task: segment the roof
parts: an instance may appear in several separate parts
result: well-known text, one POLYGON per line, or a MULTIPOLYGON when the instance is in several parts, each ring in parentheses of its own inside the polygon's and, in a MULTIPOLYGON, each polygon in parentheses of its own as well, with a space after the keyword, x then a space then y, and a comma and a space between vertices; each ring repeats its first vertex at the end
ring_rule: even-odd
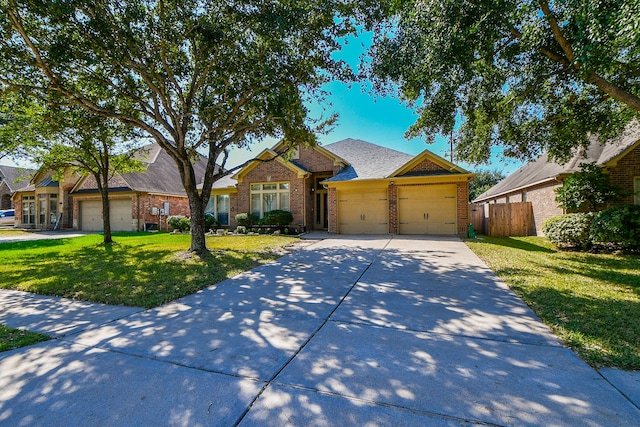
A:
POLYGON ((473 202, 480 202, 516 191, 554 180, 561 176, 571 174, 580 170, 581 164, 595 162, 602 167, 615 166, 616 162, 634 148, 640 144, 640 126, 634 124, 626 130, 618 137, 603 144, 595 137, 590 138, 590 144, 587 149, 581 148, 577 149, 575 154, 566 164, 560 164, 549 160, 547 153, 528 163, 485 192, 478 196, 473 202))
POLYGON ((29 185, 30 180, 36 171, 31 169, 22 168, 14 167, 10 166, 0 165, 0 177, 5 183, 8 187, 10 191, 14 192, 28 185, 29 185))
POLYGON ((347 161, 350 164, 344 168, 335 176, 326 180, 326 182, 353 180, 376 179, 388 177, 412 159, 414 156, 398 151, 367 142, 362 140, 349 138, 324 146, 326 150, 334 154, 347 161))
MULTIPOLYGON (((140 192, 167 194, 184 194, 185 192, 178 168, 175 162, 171 156, 157 144, 150 144, 137 151, 136 157, 139 157, 147 167, 146 171, 120 174, 132 190, 140 192)), ((204 156, 198 155, 198 161, 193 163, 194 172, 198 183, 203 180, 206 168, 207 160, 204 156)))
MULTIPOLYGON (((143 162, 147 169, 141 172, 122 173, 120 176, 132 191, 159 194, 184 195, 185 191, 181 179, 179 171, 175 162, 171 156, 156 143, 139 148, 133 155, 143 162)), ((196 176, 197 182, 201 182, 204 177, 207 161, 206 157, 199 155, 197 162, 193 163, 194 172, 196 176)), ((75 193, 86 193, 88 190, 79 190, 82 180, 80 180, 72 192, 75 193)), ((118 188, 110 188, 109 191, 116 190, 122 191, 124 187, 118 186, 118 188)))

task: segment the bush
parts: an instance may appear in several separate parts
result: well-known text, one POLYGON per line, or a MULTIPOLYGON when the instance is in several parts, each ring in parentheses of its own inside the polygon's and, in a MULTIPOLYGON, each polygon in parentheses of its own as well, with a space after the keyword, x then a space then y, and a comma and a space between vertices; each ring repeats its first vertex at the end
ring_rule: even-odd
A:
POLYGON ((190 218, 183 216, 177 215, 179 216, 169 216, 167 220, 168 225, 174 229, 180 232, 184 232, 189 231, 191 226, 190 222, 190 218))
POLYGON ((544 235, 552 242, 561 247, 571 247, 583 249, 587 249, 591 246, 590 231, 594 213, 574 213, 551 218, 545 221, 542 228, 544 235))
POLYGON ((626 205, 624 206, 613 207, 600 212, 596 213, 591 230, 591 239, 594 244, 601 245, 612 245, 621 249, 631 251, 636 251, 640 250, 640 206, 636 205, 626 205))
POLYGON ((249 228, 255 225, 259 222, 259 218, 255 214, 249 213, 238 213, 235 217, 238 225, 241 226, 247 227, 249 228))
POLYGON ((270 225, 282 227, 287 226, 293 221, 293 216, 291 212, 282 210, 275 210, 265 213, 264 217, 260 222, 265 225, 270 225))
POLYGON ((218 223, 214 215, 210 213, 205 213, 205 230, 210 230, 214 228, 215 228, 218 223))

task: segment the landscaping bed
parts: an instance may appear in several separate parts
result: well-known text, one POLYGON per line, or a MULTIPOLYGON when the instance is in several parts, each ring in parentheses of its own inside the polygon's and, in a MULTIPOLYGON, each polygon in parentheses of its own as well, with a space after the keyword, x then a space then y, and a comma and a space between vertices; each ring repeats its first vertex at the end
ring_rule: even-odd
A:
POLYGON ((578 352, 586 362, 595 367, 609 366, 630 370, 640 370, 640 268, 640 258, 636 255, 600 254, 558 251, 547 239, 540 237, 521 237, 499 238, 482 236, 482 239, 467 241, 467 245, 534 310, 537 315, 571 348, 578 352))
POLYGON ((174 235, 166 233, 114 233, 115 245, 102 244, 102 236, 97 234, 67 239, 29 241, 0 244, 2 259, 0 266, 0 288, 11 289, 110 304, 117 304, 150 308, 192 293, 200 289, 277 258, 283 254, 283 249, 299 240, 295 238, 284 236, 217 236, 207 237, 207 245, 212 254, 201 257, 186 252, 190 244, 191 235, 174 235))

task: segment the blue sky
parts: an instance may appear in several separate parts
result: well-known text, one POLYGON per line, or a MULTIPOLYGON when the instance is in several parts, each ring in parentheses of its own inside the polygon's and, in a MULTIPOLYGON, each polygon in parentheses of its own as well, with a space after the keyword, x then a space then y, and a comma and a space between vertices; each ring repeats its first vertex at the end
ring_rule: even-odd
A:
MULTIPOLYGON (((329 94, 327 100, 330 105, 328 111, 324 113, 325 117, 334 112, 339 114, 339 120, 330 133, 319 136, 320 143, 326 145, 347 138, 359 139, 414 155, 427 149, 449 160, 449 143, 447 138, 438 136, 434 144, 427 144, 421 139, 406 140, 403 135, 418 116, 397 98, 379 96, 362 89, 363 85, 357 84, 349 85, 336 81, 326 84, 324 88, 329 94)), ((371 43, 371 34, 362 33, 357 37, 350 37, 337 57, 343 59, 353 67, 358 67, 361 55, 371 43)), ((505 160, 499 154, 500 150, 496 149, 489 165, 476 166, 454 160, 455 163, 470 171, 481 169, 496 169, 508 175, 520 167, 521 163, 511 159, 505 160)), ((233 150, 226 167, 233 167, 250 159, 265 149, 273 146, 277 141, 273 139, 268 139, 260 143, 255 144, 248 150, 233 150)), ((317 107, 310 107, 313 116, 317 117, 323 112, 317 107)), ((0 159, 0 164, 14 164, 9 158, 0 159)), ((26 162, 18 162, 18 166, 34 167, 26 162)))

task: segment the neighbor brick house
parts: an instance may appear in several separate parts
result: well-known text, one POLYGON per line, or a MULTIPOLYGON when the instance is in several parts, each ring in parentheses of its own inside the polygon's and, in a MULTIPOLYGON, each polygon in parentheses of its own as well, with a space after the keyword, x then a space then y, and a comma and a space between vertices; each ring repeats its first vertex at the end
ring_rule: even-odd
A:
POLYGON ((532 202, 533 220, 531 235, 542 235, 542 226, 545 220, 565 213, 555 200, 556 196, 555 190, 563 185, 564 179, 580 169, 582 163, 596 162, 608 175, 611 183, 620 187, 629 195, 619 204, 640 204, 640 126, 632 126, 619 137, 604 144, 593 138, 587 150, 580 149, 573 158, 563 165, 549 160, 546 153, 519 169, 475 199, 472 203, 499 203, 532 202))
POLYGON ((232 176, 216 182, 212 191, 212 197, 207 209, 231 229, 236 227, 235 217, 237 213, 250 212, 262 217, 265 212, 276 209, 291 211, 294 218, 293 225, 306 230, 325 230, 330 233, 351 234, 423 234, 466 235, 468 220, 468 182, 474 175, 427 150, 414 156, 357 139, 346 139, 332 144, 310 148, 300 147, 289 155, 283 155, 287 148, 282 143, 262 152, 251 162, 232 176))
MULTIPOLYGON (((109 182, 110 222, 112 231, 140 231, 151 227, 167 229, 166 219, 168 215, 182 215, 189 216, 190 212, 187 196, 183 188, 178 170, 172 158, 155 143, 139 149, 136 154, 147 168, 141 172, 116 174, 109 182)), ((80 175, 72 172, 71 168, 66 168, 62 176, 57 177, 53 171, 45 170, 38 171, 28 186, 18 190, 14 196, 17 205, 23 206, 20 211, 16 210, 16 225, 27 228, 52 229, 58 224, 57 229, 71 228, 88 231, 99 231, 103 229, 101 199, 95 179, 92 175, 80 175)), ((203 178, 207 160, 201 156, 193 165, 198 179, 203 178)))
POLYGON ((36 171, 34 170, 9 166, 0 165, 0 210, 13 209, 15 206, 12 197, 16 190, 29 184, 30 179, 36 171))

